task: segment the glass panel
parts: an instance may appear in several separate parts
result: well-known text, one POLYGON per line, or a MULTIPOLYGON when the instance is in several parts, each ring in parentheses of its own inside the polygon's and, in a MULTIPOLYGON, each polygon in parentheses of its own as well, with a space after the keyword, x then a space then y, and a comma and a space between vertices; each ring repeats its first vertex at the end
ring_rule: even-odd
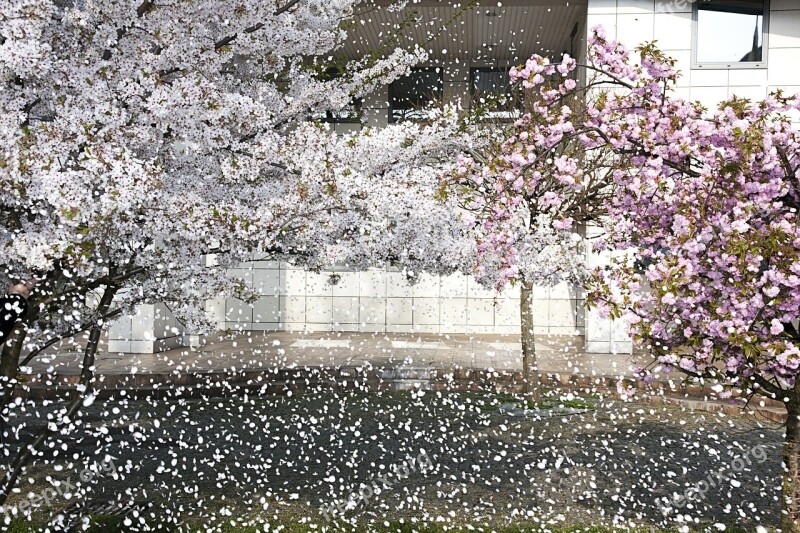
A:
POLYGON ((477 97, 485 96, 489 95, 494 96, 510 96, 510 88, 507 71, 499 70, 480 70, 476 69, 472 71, 472 86, 473 94, 477 97))
POLYGON ((763 27, 765 7, 764 1, 746 0, 701 0, 698 5, 697 30, 697 51, 696 62, 701 63, 737 63, 762 61, 763 53, 763 27))
POLYGON ((413 71, 408 75, 400 78, 391 84, 389 88, 389 95, 391 110, 391 121, 411 119, 424 119, 428 114, 425 109, 439 102, 442 97, 442 85, 441 73, 439 69, 419 69, 413 71))
POLYGON ((470 86, 473 110, 480 109, 483 118, 490 119, 511 119, 518 115, 519 102, 514 98, 512 88, 510 84, 507 70, 495 68, 475 68, 470 71, 471 77, 470 86))

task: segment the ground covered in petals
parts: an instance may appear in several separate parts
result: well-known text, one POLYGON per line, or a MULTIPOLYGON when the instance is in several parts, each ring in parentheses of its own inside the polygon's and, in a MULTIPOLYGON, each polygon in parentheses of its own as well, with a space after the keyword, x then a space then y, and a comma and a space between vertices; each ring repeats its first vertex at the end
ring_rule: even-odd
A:
MULTIPOLYGON (((579 525, 659 526, 664 528, 737 526, 750 530, 777 527, 782 430, 775 423, 646 404, 599 401, 593 411, 542 418, 514 418, 497 409, 503 398, 475 394, 426 391, 422 393, 327 392, 278 397, 130 401, 85 407, 81 428, 53 439, 52 445, 20 481, 21 492, 10 499, 9 508, 69 479, 74 489, 47 499, 32 511, 33 524, 43 524, 74 501, 115 500, 142 504, 141 511, 127 518, 131 530, 150 530, 164 526, 223 527, 292 525, 307 530, 375 530, 388 524, 433 525, 443 530, 468 527, 487 528, 514 525, 534 530, 579 525), (674 498, 695 487, 693 502, 674 498), (94 475, 80 476, 94 465, 94 475), (764 450, 765 456, 753 455, 753 449, 764 450)), ((23 438, 53 407, 37 404, 19 409, 13 422, 23 438)))

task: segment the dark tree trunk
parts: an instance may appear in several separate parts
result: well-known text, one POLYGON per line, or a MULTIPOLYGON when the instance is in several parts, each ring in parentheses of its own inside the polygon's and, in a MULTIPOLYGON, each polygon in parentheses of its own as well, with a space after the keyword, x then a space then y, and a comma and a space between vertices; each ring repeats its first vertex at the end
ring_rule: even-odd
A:
POLYGON ((781 530, 785 533, 800 533, 800 399, 792 396, 790 401, 786 403, 787 411, 787 417, 786 434, 782 457, 783 473, 782 493, 783 499, 781 522, 781 530))
POLYGON ((523 390, 526 400, 531 400, 538 403, 541 399, 541 390, 537 363, 532 308, 532 299, 533 285, 524 279, 521 284, 520 299, 521 337, 523 372, 523 390))
POLYGON ((3 346, 0 356, 0 380, 2 380, 2 384, 0 400, 0 406, 5 406, 13 392, 15 387, 18 370, 18 365, 21 352, 27 334, 24 321, 18 321, 9 337, 3 346))
MULTIPOLYGON (((104 324, 103 318, 107 315, 117 291, 117 286, 107 286, 99 303, 96 310, 96 320, 89 331, 89 337, 84 352, 80 377, 80 387, 76 388, 66 408, 65 419, 70 420, 75 416, 82 405, 84 400, 91 392, 93 388, 95 359, 104 324)), ((51 435, 61 430, 61 425, 53 428, 48 424, 37 433, 32 436, 21 446, 12 463, 0 482, 0 506, 4 505, 23 470, 42 449, 51 435)))

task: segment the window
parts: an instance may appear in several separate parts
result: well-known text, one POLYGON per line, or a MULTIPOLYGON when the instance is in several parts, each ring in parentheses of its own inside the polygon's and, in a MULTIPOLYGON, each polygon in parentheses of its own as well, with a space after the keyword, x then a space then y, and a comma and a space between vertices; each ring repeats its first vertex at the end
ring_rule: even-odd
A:
POLYGON ((694 42, 694 68, 708 67, 723 68, 766 68, 766 45, 768 9, 767 0, 700 0, 695 3, 694 17, 695 21, 694 42))
MULTIPOLYGON (((326 111, 312 114, 311 119, 319 122, 340 123, 361 123, 363 99, 359 98, 354 98, 346 107, 337 111, 328 110, 326 111)), ((319 76, 321 80, 328 81, 334 80, 342 75, 342 70, 336 67, 330 67, 321 74, 319 76)))
POLYGON ((329 110, 322 113, 313 114, 312 119, 320 122, 339 123, 360 123, 362 114, 362 104, 363 100, 360 97, 352 100, 347 107, 338 111, 331 111, 329 110))
POLYGON ((443 85, 441 68, 420 68, 412 70, 410 74, 402 77, 393 82, 389 87, 389 122, 396 122, 406 120, 420 120, 425 119, 431 106, 441 101, 443 85))
POLYGON ((498 68, 471 68, 470 73, 470 94, 472 99, 471 104, 472 109, 481 112, 485 118, 494 119, 509 119, 515 117, 518 104, 510 83, 507 70, 498 68))

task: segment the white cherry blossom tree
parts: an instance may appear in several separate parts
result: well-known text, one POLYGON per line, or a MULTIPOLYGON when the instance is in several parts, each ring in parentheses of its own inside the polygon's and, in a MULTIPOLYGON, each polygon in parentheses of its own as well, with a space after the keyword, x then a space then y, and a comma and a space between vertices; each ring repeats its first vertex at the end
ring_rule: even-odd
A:
POLYGON ((53 432, 69 431, 93 396, 94 364, 101 333, 113 318, 143 302, 165 302, 192 332, 211 327, 202 304, 210 297, 248 290, 227 279, 226 269, 254 255, 287 259, 312 267, 344 259, 362 267, 389 259, 417 269, 433 264, 454 268, 465 249, 458 230, 444 224, 450 206, 433 201, 435 182, 426 167, 446 160, 456 144, 454 121, 443 119, 433 126, 406 125, 381 132, 369 131, 341 139, 308 117, 346 108, 351 101, 396 78, 426 56, 421 50, 391 50, 344 64, 342 77, 321 77, 347 35, 346 27, 367 4, 350 0, 287 0, 283 3, 258 0, 174 2, 95 0, 12 0, 0 13, 0 246, 1 282, 38 275, 44 279, 32 297, 31 311, 3 348, 0 368, 2 409, 9 409, 20 368, 57 341, 87 332, 79 386, 60 414, 18 448, 2 446, 9 465, 0 486, 0 503, 4 502, 25 465, 39 453, 53 432), (207 267, 204 256, 216 253, 217 263, 207 267))

